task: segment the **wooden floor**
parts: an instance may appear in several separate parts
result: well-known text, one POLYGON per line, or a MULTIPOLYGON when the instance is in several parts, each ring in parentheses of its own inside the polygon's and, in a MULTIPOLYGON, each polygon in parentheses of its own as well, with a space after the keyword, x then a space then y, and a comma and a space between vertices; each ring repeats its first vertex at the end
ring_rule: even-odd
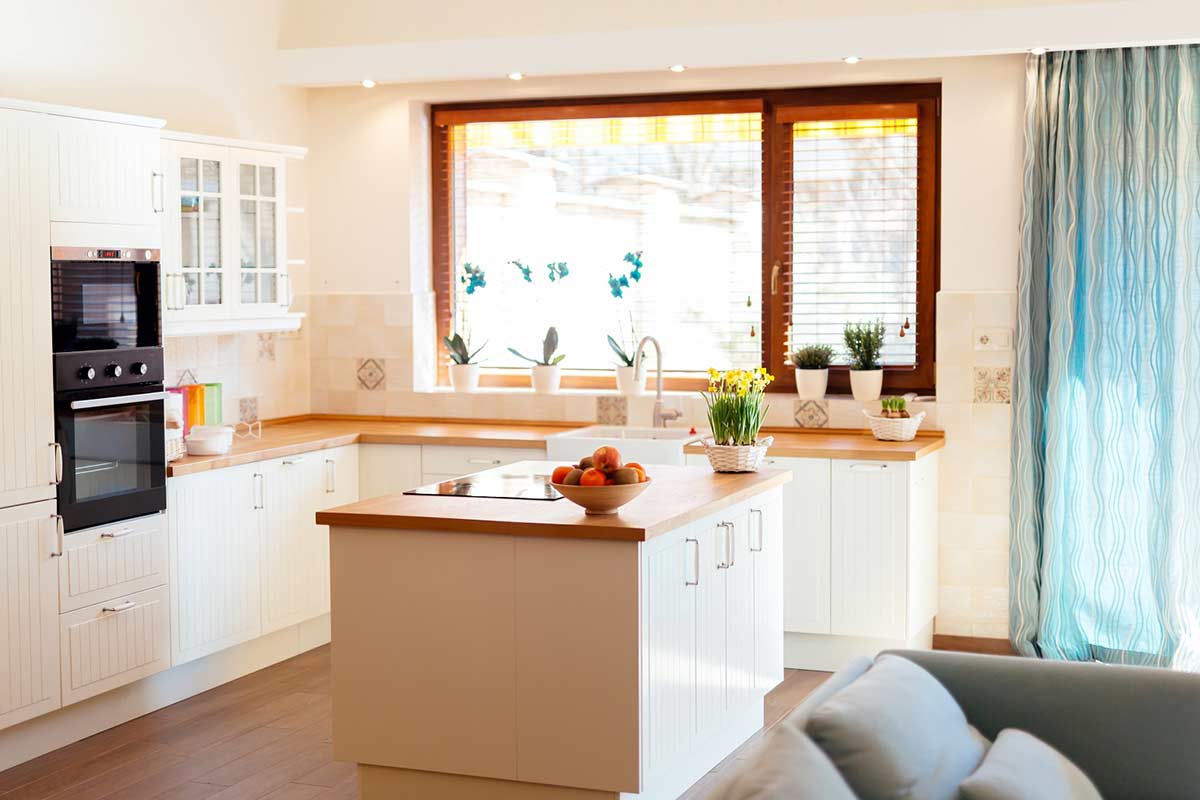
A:
MULTIPOLYGON (((83 740, 0 773, 0 800, 260 800, 348 800, 359 797, 354 766, 332 760, 329 646, 325 646, 83 740)), ((827 677, 826 673, 789 670, 783 683, 767 697, 765 715, 768 726, 775 723, 827 677)), ((762 738, 760 732, 683 795, 688 800, 702 800, 729 766, 753 753, 762 738)))

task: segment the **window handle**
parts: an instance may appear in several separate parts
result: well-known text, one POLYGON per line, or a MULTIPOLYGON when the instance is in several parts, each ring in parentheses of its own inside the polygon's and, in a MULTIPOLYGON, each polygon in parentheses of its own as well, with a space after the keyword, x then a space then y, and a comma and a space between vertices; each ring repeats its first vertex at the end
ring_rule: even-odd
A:
POLYGON ((770 282, 770 292, 773 296, 778 294, 778 285, 781 268, 781 264, 779 261, 775 261, 772 268, 770 282))

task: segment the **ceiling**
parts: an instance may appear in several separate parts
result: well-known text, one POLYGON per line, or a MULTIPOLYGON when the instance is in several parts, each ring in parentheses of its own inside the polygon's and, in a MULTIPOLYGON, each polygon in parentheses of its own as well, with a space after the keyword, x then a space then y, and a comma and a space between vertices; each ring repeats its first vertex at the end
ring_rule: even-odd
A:
POLYGON ((734 2, 683 0, 613 0, 590 4, 542 0, 508 3, 466 0, 385 3, 374 0, 286 0, 279 26, 279 48, 274 57, 279 82, 295 86, 349 85, 368 77, 380 82, 406 83, 497 78, 514 71, 540 76, 641 72, 684 63, 691 69, 829 62, 854 54, 867 59, 927 58, 1021 52, 1036 46, 1065 49, 1200 41, 1200 4, 1191 0, 845 0, 835 3, 824 0, 741 0, 734 2))

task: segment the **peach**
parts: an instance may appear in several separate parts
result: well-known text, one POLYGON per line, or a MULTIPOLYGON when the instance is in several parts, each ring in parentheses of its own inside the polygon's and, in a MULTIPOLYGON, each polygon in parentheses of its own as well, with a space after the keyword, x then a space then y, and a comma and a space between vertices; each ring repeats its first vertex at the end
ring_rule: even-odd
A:
POLYGON ((621 467, 622 465, 620 453, 615 447, 609 446, 602 446, 595 451, 592 457, 593 461, 593 467, 606 472, 610 472, 621 467))

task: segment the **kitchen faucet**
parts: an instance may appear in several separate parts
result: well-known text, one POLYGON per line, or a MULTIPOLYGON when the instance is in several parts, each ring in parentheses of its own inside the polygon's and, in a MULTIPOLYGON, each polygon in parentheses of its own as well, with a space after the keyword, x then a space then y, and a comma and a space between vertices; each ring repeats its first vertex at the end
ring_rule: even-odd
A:
POLYGON ((654 428, 665 428, 667 420, 674 420, 682 417, 682 411, 675 409, 665 409, 663 401, 662 353, 660 344, 654 337, 646 336, 638 343, 633 366, 635 379, 639 375, 643 365, 643 349, 648 342, 653 344, 656 351, 656 398, 654 407, 652 424, 654 428))

